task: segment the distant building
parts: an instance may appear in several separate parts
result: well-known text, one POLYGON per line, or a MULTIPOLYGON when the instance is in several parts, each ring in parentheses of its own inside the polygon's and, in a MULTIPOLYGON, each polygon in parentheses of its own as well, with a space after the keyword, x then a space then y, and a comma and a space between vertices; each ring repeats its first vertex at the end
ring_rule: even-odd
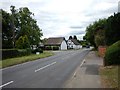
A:
POLYGON ((67 45, 66 41, 64 37, 56 37, 52 38, 48 38, 45 43, 45 45, 44 43, 45 48, 50 47, 52 47, 53 50, 54 47, 58 47, 59 50, 67 50, 67 45))
POLYGON ((120 14, 120 0, 118 3, 118 11, 120 14))
POLYGON ((78 49, 82 48, 82 47, 79 42, 75 39, 70 39, 67 41, 68 49, 78 49))

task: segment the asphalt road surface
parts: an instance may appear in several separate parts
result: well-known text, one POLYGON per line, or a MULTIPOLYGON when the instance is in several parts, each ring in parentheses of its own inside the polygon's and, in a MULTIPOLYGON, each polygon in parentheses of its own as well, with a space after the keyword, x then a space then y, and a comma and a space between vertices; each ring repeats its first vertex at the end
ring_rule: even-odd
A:
POLYGON ((49 57, 42 59, 38 59, 38 60, 25 63, 17 65, 7 68, 3 69, 2 72, 2 85, 0 85, 0 88, 62 88, 67 80, 68 80, 76 69, 82 62, 85 57, 89 52, 89 50, 70 50, 68 51, 56 51, 54 56, 49 57))

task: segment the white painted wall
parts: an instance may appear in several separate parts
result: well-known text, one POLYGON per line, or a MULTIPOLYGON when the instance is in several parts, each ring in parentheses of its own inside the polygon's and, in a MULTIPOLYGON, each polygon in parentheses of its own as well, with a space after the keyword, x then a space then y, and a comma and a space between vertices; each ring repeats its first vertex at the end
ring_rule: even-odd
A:
POLYGON ((64 39, 61 44, 61 50, 67 50, 67 44, 64 39))

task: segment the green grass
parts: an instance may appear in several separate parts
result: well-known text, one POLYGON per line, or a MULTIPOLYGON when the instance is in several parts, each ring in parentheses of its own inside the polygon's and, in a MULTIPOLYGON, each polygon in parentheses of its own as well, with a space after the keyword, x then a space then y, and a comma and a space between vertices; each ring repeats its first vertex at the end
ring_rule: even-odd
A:
POLYGON ((38 55, 34 54, 32 54, 28 56, 17 57, 15 58, 6 59, 2 61, 0 61, 0 69, 2 67, 3 68, 11 66, 22 63, 35 60, 38 59, 48 57, 54 55, 54 53, 46 51, 42 52, 44 53, 38 55))
POLYGON ((118 84, 120 84, 120 83, 117 82, 119 81, 118 78, 118 71, 120 68, 120 66, 108 66, 106 67, 101 67, 100 72, 101 77, 103 86, 107 88, 117 88, 120 86, 118 84), (119 69, 118 70, 118 68, 119 68, 119 69))

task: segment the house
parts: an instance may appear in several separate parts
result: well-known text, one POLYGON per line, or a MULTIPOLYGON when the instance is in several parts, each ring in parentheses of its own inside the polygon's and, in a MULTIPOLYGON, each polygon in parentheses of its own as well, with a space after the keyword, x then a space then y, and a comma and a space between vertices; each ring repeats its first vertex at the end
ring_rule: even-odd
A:
MULTIPOLYGON (((58 50, 67 50, 67 45, 66 41, 64 37, 55 37, 51 38, 48 38, 45 43, 44 46, 45 44, 45 48, 49 47, 53 48, 51 49, 54 50, 56 46, 57 47, 58 47, 58 50)), ((57 50, 57 48, 55 49, 57 50)))
POLYGON ((75 39, 70 39, 67 41, 68 49, 78 49, 82 48, 82 47, 79 42, 75 39))

